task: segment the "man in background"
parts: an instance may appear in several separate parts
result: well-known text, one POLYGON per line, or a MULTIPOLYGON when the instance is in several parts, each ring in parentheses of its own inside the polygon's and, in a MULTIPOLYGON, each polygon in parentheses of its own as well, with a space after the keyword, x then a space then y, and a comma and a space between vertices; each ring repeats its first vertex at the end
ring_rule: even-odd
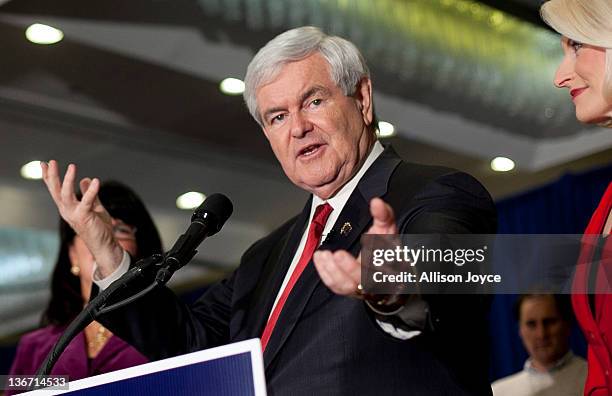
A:
POLYGON ((527 396, 531 395, 546 396, 560 396, 581 395, 586 377, 586 364, 585 360, 573 354, 569 348, 569 340, 572 318, 572 313, 568 298, 560 295, 550 295, 527 294, 519 296, 516 306, 516 316, 519 323, 519 334, 530 357, 525 363, 522 371, 496 381, 492 384, 494 396, 527 396))

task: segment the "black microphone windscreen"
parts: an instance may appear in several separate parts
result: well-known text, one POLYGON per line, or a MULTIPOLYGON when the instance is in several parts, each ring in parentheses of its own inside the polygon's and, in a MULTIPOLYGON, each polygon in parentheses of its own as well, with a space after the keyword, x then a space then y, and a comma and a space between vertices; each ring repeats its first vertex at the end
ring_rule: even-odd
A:
POLYGON ((216 193, 207 197, 203 203, 196 209, 192 217, 192 221, 196 220, 205 216, 214 216, 217 223, 216 232, 220 230, 224 224, 231 215, 233 211, 233 204, 224 194, 216 193))

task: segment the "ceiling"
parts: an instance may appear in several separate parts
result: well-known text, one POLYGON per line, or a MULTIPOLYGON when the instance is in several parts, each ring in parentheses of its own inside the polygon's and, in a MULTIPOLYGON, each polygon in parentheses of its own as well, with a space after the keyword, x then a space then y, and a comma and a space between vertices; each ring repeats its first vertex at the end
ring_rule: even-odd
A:
POLYGON ((224 192, 235 201, 236 211, 230 223, 252 231, 249 237, 266 232, 300 208, 306 195, 290 185, 283 176, 261 132, 244 107, 241 97, 223 95, 218 88, 219 80, 229 76, 242 77, 253 52, 280 31, 292 26, 311 23, 353 39, 362 49, 372 66, 378 116, 394 124, 399 135, 389 140, 409 161, 446 164, 472 173, 484 182, 495 197, 507 196, 549 179, 568 169, 582 169, 609 162, 612 136, 606 129, 584 127, 576 123, 567 93, 554 89, 550 83, 559 54, 557 37, 538 22, 538 1, 487 1, 492 7, 466 0, 383 0, 375 2, 360 0, 142 0, 97 2, 28 0, 0 1, 0 47, 5 55, 0 66, 0 133, 3 154, 0 159, 0 191, 4 191, 1 205, 10 216, 1 220, 7 226, 54 228, 55 214, 41 183, 20 179, 17 169, 28 160, 58 158, 62 163, 77 162, 80 174, 120 179, 134 186, 160 215, 176 225, 165 230, 167 244, 189 215, 174 208, 174 198, 184 191, 224 192), (66 38, 56 45, 42 46, 25 41, 23 30, 33 22, 43 22, 62 29, 66 38), (503 176, 489 170, 488 161, 499 154, 515 159, 519 169, 503 176), (46 208, 43 214, 32 208, 46 208), (267 208, 275 208, 271 217, 267 208))
POLYGON ((566 92, 552 88, 552 76, 560 55, 557 36, 539 22, 537 0, 489 1, 478 3, 467 0, 189 0, 110 0, 101 2, 30 0, 0 0, 0 48, 3 54, 0 71, 0 227, 54 230, 58 215, 41 182, 21 179, 18 168, 30 160, 58 159, 63 165, 76 162, 80 175, 123 180, 143 196, 161 230, 167 247, 186 226, 190 213, 176 209, 174 201, 183 191, 224 192, 234 201, 235 212, 222 233, 206 242, 199 259, 232 268, 248 245, 299 210, 307 195, 287 182, 257 124, 250 117, 240 97, 223 95, 218 88, 220 79, 231 76, 242 78, 253 52, 278 33, 290 27, 311 24, 351 39, 361 48, 372 67, 377 115, 395 125, 399 134, 388 140, 407 160, 440 164, 468 171, 480 179, 496 198, 511 195, 558 177, 561 173, 610 164, 612 157, 612 135, 607 129, 582 127, 574 120, 572 104, 566 92), (66 39, 50 47, 32 44, 24 38, 24 28, 37 21, 62 29, 66 39), (514 158, 519 168, 504 175, 491 172, 488 162, 498 154, 514 158))

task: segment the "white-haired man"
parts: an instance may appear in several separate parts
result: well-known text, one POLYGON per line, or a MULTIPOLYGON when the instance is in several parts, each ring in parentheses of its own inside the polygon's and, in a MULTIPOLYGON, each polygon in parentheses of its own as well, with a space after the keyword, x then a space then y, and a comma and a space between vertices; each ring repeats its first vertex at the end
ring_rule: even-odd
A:
MULTIPOLYGON (((478 297, 402 296, 369 296, 366 302, 358 289, 362 269, 357 258, 362 233, 495 233, 495 209, 487 192, 471 176, 449 169, 404 163, 390 147, 384 148, 376 139, 370 75, 364 59, 353 44, 338 37, 328 36, 312 26, 285 31, 262 48, 250 63, 245 80, 245 100, 251 113, 260 125, 286 175, 297 186, 312 194, 302 212, 245 251, 239 267, 229 278, 211 287, 192 307, 185 306, 167 289, 161 289, 101 321, 152 359, 156 359, 261 336, 269 394, 344 394, 485 395, 491 392, 487 381, 486 300, 478 297)), ((55 161, 43 166, 44 178, 63 216, 87 242, 98 263, 98 285, 104 287, 129 267, 129 257, 119 248, 96 210, 97 180, 84 179, 80 186, 86 191, 81 202, 73 198, 74 166, 69 167, 62 186, 55 161)))

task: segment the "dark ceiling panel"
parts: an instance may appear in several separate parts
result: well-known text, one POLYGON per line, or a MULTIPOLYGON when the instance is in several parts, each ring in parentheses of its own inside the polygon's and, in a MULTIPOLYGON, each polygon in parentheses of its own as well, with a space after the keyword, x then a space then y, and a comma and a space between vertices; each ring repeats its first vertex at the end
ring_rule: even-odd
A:
POLYGON ((82 45, 77 42, 65 40, 52 47, 33 45, 25 40, 21 29, 0 24, 0 33, 5 38, 0 45, 0 50, 12 55, 3 60, 0 84, 20 88, 24 81, 36 75, 50 76, 66 87, 62 89, 56 85, 36 84, 31 88, 42 94, 76 102, 83 98, 104 108, 120 114, 141 127, 172 132, 196 143, 231 148, 232 152, 267 161, 272 159, 271 151, 261 135, 259 128, 249 115, 241 96, 226 96, 219 91, 217 82, 212 82, 115 53, 82 45))
POLYGON ((135 0, 123 1, 119 0, 93 1, 66 0, 60 1, 37 0, 13 0, 0 7, 1 12, 24 14, 59 16, 65 17, 98 20, 132 21, 137 22, 187 25, 200 23, 203 17, 200 7, 195 1, 185 0, 135 0))

